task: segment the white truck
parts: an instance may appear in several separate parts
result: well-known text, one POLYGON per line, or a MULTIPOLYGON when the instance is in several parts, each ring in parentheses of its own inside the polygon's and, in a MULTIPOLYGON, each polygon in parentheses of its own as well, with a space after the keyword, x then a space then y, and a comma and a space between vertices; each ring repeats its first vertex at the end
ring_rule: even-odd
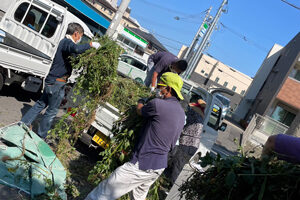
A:
POLYGON ((20 84, 24 90, 32 92, 37 92, 42 88, 45 78, 49 71, 60 40, 65 37, 68 24, 72 22, 80 23, 84 30, 83 42, 92 38, 93 35, 85 23, 71 13, 65 8, 57 4, 50 0, 1 0, 0 9, 0 91, 4 84, 9 86, 10 84, 15 83, 20 84))

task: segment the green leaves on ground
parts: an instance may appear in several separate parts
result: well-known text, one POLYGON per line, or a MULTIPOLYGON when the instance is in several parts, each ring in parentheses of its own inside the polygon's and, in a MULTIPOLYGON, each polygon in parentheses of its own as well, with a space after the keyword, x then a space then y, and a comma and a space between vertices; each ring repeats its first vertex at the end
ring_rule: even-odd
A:
POLYGON ((300 166, 282 161, 265 159, 261 160, 251 157, 238 156, 228 157, 224 159, 219 156, 214 158, 208 154, 201 158, 202 166, 211 166, 204 172, 195 172, 191 178, 190 178, 180 187, 181 195, 185 195, 187 200, 221 200, 226 199, 235 200, 239 200, 243 199, 248 200, 252 199, 265 200, 300 199, 300 166))

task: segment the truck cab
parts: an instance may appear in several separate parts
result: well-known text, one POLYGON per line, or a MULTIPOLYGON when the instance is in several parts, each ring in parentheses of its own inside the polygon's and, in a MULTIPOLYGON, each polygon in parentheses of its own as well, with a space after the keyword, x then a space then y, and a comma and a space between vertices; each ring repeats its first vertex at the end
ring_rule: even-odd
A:
POLYGON ((0 22, 0 90, 3 84, 9 85, 14 82, 21 83, 23 88, 28 91, 36 92, 40 89, 44 79, 49 71, 59 43, 61 39, 65 37, 67 29, 69 23, 74 22, 79 23, 84 29, 83 41, 92 38, 93 36, 87 25, 71 13, 67 11, 67 9, 49 0, 3 0, 5 5, 10 7, 2 10, 6 10, 0 22), (10 1, 13 3, 6 3, 4 2, 10 1))

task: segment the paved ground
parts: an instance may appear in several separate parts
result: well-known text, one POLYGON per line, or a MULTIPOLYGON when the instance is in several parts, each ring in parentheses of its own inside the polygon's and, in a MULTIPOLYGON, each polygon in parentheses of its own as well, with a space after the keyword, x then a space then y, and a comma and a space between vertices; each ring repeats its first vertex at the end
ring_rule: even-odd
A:
POLYGON ((224 120, 225 123, 227 123, 227 127, 225 131, 223 132, 219 132, 219 134, 216 142, 212 150, 214 152, 220 153, 220 154, 225 156, 228 155, 232 155, 236 154, 241 136, 241 135, 243 132, 243 130, 239 127, 233 123, 228 120, 224 120))

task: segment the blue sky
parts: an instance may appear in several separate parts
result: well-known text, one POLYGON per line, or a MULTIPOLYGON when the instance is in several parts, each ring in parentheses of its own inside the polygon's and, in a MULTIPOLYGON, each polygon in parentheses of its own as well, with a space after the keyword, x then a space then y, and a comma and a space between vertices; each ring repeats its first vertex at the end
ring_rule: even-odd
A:
MULTIPOLYGON (((214 31, 210 39, 211 45, 204 51, 222 62, 252 77, 253 77, 263 61, 263 60, 274 43, 284 46, 300 31, 300 10, 294 8, 279 0, 229 0, 227 7, 227 13, 223 13, 219 21, 218 29, 214 31), (221 25, 220 23, 224 24, 226 28, 221 25)), ((131 16, 138 20, 141 25, 147 29, 161 41, 167 49, 176 55, 183 44, 189 45, 203 20, 206 10, 212 5, 211 15, 215 16, 217 11, 223 0, 131 0, 129 7, 132 9, 131 16), (179 21, 173 18, 179 16, 179 21)), ((300 0, 286 0, 299 7, 300 7, 300 0)))

